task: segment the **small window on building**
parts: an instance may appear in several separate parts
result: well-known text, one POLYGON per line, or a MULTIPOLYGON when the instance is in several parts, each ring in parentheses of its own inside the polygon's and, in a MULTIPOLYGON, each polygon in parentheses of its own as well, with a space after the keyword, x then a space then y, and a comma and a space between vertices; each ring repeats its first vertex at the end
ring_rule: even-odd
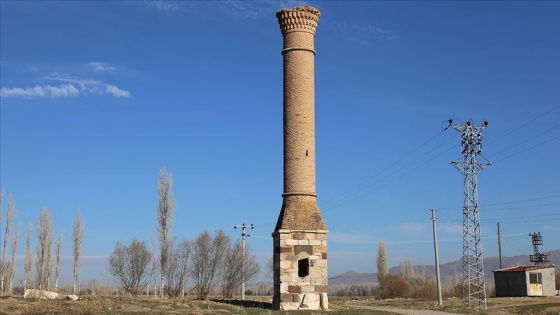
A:
POLYGON ((542 284, 542 273, 532 273, 528 276, 530 277, 530 284, 542 284))
POLYGON ((309 275, 309 259, 307 258, 303 259, 298 260, 298 276, 303 278, 309 275))

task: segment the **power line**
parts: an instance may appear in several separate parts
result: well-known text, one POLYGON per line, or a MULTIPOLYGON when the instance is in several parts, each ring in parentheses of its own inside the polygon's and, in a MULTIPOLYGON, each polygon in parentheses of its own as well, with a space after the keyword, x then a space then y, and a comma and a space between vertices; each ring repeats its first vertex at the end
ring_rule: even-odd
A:
MULTIPOLYGON (((405 169, 425 156, 434 151, 432 150, 427 152, 418 158, 410 162, 404 166, 391 173, 380 179, 360 189, 341 199, 337 202, 333 202, 325 204, 322 209, 327 209, 339 207, 341 205, 361 198, 403 177, 404 176, 409 174, 423 166, 431 162, 433 162, 434 158, 439 156, 455 147, 455 145, 451 146, 447 147, 443 150, 434 154, 428 159, 422 163, 414 166, 413 168, 395 177, 392 176, 405 169), (379 184, 376 186, 374 185, 379 184)), ((451 140, 451 138, 435 148, 436 149, 440 147, 451 140)))
POLYGON ((560 124, 535 135, 522 141, 517 142, 513 145, 505 149, 504 149, 497 153, 493 153, 495 154, 491 157, 498 155, 511 149, 519 146, 529 141, 547 133, 548 133, 553 130, 560 127, 560 124))
POLYGON ((492 144, 499 141, 500 140, 513 133, 520 130, 535 121, 560 108, 560 105, 557 106, 543 113, 523 124, 516 127, 510 131, 496 138, 492 141, 491 141, 487 144, 492 144))
MULTIPOLYGON (((363 186, 375 178, 379 176, 411 155, 415 152, 422 148, 427 144, 431 142, 443 133, 443 131, 440 131, 429 139, 394 162, 373 175, 362 181, 356 185, 347 190, 324 202, 323 204, 326 205, 339 202, 339 200, 344 200, 355 194, 365 190, 372 185, 378 183, 380 180, 368 185, 364 188, 358 189, 358 188, 363 186), (359 189, 356 191, 354 190, 359 189)), ((450 138, 442 144, 448 143, 452 138, 450 138)), ((435 147, 437 148, 442 145, 441 144, 435 147)), ((431 152, 430 149, 427 153, 431 152)), ((421 157, 425 155, 424 153, 421 157)))
MULTIPOLYGON (((360 199, 389 184, 409 174, 430 162, 428 161, 421 163, 422 158, 423 158, 453 139, 454 138, 450 138, 433 148, 428 149, 422 154, 408 163, 387 174, 383 177, 375 181, 372 181, 388 171, 424 147, 443 133, 439 132, 406 154, 378 172, 332 198, 321 203, 323 212, 339 207, 355 200, 360 199), (412 166, 412 169, 406 169, 412 166)), ((523 124, 491 141, 489 144, 495 143, 511 134, 523 129, 532 123, 560 108, 559 105, 539 115, 523 124)), ((560 126, 560 124, 509 147, 497 153, 493 153, 493 156, 499 155, 520 145, 550 132, 560 126)), ((560 138, 559 136, 553 138, 535 145, 522 151, 517 152, 498 160, 492 163, 500 162, 516 156, 532 149, 543 145, 560 138)), ((451 147, 438 154, 430 156, 434 158, 451 149, 451 147)), ((439 210, 445 210, 450 208, 439 208, 439 210)))
MULTIPOLYGON (((550 199, 558 197, 560 197, 560 194, 555 194, 555 195, 525 199, 520 200, 505 202, 485 204, 480 205, 485 208, 497 205, 505 205, 510 204, 521 203, 531 201, 535 201, 539 200, 550 199)), ((460 206, 456 206, 458 207, 450 207, 438 208, 438 210, 454 210, 463 208, 460 206)))
POLYGON ((494 163, 498 163, 510 158, 526 152, 535 148, 553 141, 560 138, 560 135, 553 138, 538 144, 521 151, 518 152, 508 156, 497 161, 494 163))
POLYGON ((559 216, 558 220, 559 218, 560 220, 560 213, 550 213, 552 214, 535 215, 527 216, 515 217, 507 218, 493 219, 489 219, 482 221, 487 223, 489 222, 504 221, 512 220, 527 219, 532 219, 542 217, 550 217, 559 216))

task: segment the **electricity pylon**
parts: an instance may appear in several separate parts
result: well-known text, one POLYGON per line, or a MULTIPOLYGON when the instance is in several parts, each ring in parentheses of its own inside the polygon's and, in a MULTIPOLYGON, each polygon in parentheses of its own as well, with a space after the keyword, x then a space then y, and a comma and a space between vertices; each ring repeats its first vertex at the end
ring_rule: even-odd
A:
POLYGON ((445 130, 450 127, 458 131, 461 135, 461 151, 463 155, 461 161, 453 161, 452 163, 464 177, 463 225, 462 289, 463 293, 462 298, 464 307, 471 307, 477 309, 487 309, 483 260, 479 214, 478 197, 477 177, 478 173, 493 163, 481 163, 477 162, 477 158, 482 152, 482 131, 488 126, 488 122, 484 121, 482 125, 476 127, 470 120, 464 124, 454 124, 451 118, 448 126, 445 130))

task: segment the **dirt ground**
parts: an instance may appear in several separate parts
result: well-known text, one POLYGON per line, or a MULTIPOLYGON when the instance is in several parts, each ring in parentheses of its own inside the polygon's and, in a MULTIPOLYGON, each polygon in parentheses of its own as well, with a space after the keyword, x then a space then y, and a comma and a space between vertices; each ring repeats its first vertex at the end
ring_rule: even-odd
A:
POLYGON ((189 299, 160 299, 155 297, 87 296, 81 301, 49 300, 34 300, 16 296, 12 297, 0 297, 0 315, 44 315, 67 314, 71 315, 96 314, 243 314, 264 314, 268 315, 277 314, 382 314, 386 315, 395 314, 434 315, 457 314, 491 314, 502 315, 509 314, 560 315, 560 297, 532 298, 488 298, 488 311, 480 310, 466 309, 462 307, 460 299, 445 299, 442 306, 437 305, 436 301, 430 300, 397 299, 387 300, 379 300, 364 298, 358 299, 331 297, 329 302, 330 310, 326 312, 313 311, 283 312, 270 310, 270 297, 262 297, 258 298, 248 297, 249 301, 229 300, 213 300, 201 301, 189 299))
MULTIPOLYGON (((443 305, 439 306, 436 301, 426 300, 416 300, 408 299, 382 300, 356 299, 344 302, 343 307, 358 309, 368 309, 376 311, 382 311, 394 314, 433 315, 454 314, 488 314, 503 315, 507 314, 540 315, 560 315, 560 297, 516 297, 512 298, 487 298, 487 310, 479 310, 463 308, 461 299, 443 299, 443 305)), ((332 306, 337 307, 336 303, 332 306)))

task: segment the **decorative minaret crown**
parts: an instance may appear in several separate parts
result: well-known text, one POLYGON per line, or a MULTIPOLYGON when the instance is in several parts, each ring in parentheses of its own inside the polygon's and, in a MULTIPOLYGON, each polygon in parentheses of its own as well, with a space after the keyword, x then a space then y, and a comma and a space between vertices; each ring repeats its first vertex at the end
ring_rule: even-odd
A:
POLYGON ((320 15, 320 12, 316 8, 309 6, 303 6, 292 9, 281 9, 275 14, 278 19, 282 33, 283 34, 292 31, 306 31, 312 33, 314 36, 316 31, 320 15))

